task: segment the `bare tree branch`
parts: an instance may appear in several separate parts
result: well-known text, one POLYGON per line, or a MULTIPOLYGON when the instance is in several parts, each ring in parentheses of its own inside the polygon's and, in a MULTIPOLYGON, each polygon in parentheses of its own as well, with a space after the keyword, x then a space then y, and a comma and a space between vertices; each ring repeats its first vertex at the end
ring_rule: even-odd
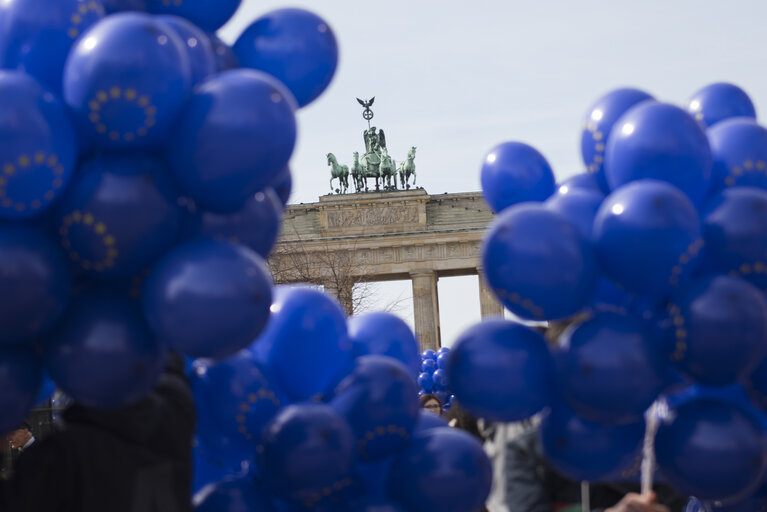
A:
POLYGON ((378 306, 376 299, 379 295, 380 289, 376 283, 364 279, 368 273, 355 257, 355 247, 344 250, 332 250, 326 242, 318 244, 319 240, 304 240, 290 221, 284 229, 292 231, 278 243, 268 261, 274 281, 278 284, 295 283, 307 283, 321 286, 328 292, 336 297, 348 315, 357 314, 378 309, 391 312, 399 311, 404 308, 410 299, 401 296, 389 303, 378 306))

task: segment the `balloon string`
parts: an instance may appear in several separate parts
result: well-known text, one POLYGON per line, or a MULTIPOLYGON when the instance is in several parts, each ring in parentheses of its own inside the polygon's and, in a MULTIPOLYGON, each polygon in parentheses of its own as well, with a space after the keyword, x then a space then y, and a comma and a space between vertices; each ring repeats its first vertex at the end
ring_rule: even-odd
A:
POLYGON ((590 504, 590 489, 588 481, 581 481, 581 512, 590 512, 591 509, 590 504))
POLYGON ((646 425, 643 447, 643 456, 641 466, 641 494, 646 496, 652 492, 655 462, 654 441, 659 425, 658 411, 659 405, 655 401, 647 412, 646 425))

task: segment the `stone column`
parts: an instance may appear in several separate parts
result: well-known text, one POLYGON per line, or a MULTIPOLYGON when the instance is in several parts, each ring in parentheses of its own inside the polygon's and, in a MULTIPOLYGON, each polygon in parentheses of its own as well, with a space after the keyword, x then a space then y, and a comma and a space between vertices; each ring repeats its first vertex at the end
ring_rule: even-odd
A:
POLYGON ((422 350, 430 349, 435 350, 439 348, 440 344, 438 296, 436 272, 429 270, 424 271, 414 271, 410 273, 412 282, 413 294, 414 315, 416 335, 422 350))
POLYGON ((481 318, 491 317, 504 316, 504 309, 501 303, 497 300, 487 282, 484 273, 481 268, 477 268, 478 275, 481 318))

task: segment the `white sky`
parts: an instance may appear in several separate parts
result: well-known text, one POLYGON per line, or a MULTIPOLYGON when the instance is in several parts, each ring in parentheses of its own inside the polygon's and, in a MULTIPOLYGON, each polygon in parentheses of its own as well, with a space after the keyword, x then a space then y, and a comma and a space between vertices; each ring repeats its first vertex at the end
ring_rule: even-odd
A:
MULTIPOLYGON (((729 81, 744 87, 755 103, 758 115, 767 104, 767 54, 764 50, 764 29, 767 18, 767 3, 763 0, 537 0, 476 0, 467 3, 427 0, 364 2, 340 0, 281 2, 265 0, 245 0, 237 14, 219 34, 231 43, 252 20, 272 9, 289 6, 309 8, 327 20, 337 36, 341 56, 336 76, 323 96, 299 112, 299 141, 291 163, 294 178, 293 203, 312 202, 330 191, 325 154, 333 151, 342 163, 351 162, 351 152, 363 150, 362 130, 367 127, 355 98, 376 97, 374 125, 385 130, 390 153, 399 163, 411 145, 417 146, 418 184, 432 194, 480 190, 479 169, 485 152, 500 141, 519 140, 535 146, 549 159, 559 180, 581 170, 579 145, 581 119, 590 104, 603 93, 618 86, 638 86, 662 100, 682 104, 696 89, 715 81, 729 81)), ((440 279, 440 304, 443 344, 449 344, 461 330, 479 319, 478 294, 475 278, 440 279), (474 305, 467 305, 467 297, 474 297, 474 305)), ((383 301, 410 292, 408 283, 382 286, 383 301)))

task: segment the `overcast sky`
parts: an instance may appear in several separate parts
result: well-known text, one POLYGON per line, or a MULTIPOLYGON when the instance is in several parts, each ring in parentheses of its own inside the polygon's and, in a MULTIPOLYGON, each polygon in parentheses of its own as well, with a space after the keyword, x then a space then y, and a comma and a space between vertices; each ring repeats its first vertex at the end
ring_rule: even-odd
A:
MULTIPOLYGON (((326 153, 334 152, 342 163, 350 163, 352 151, 364 151, 362 132, 366 125, 355 97, 375 99, 373 124, 385 130, 390 153, 399 163, 411 145, 417 146, 418 184, 431 193, 479 191, 479 168, 485 152, 500 141, 519 140, 535 146, 548 158, 559 180, 582 170, 579 148, 581 119, 591 103, 606 91, 621 86, 638 87, 665 101, 681 104, 698 88, 715 81, 729 81, 744 87, 755 103, 758 116, 767 106, 767 52, 763 51, 767 3, 762 0, 566 0, 550 1, 480 0, 456 2, 425 0, 362 2, 340 0, 281 2, 262 0, 245 0, 237 14, 219 34, 232 43, 247 25, 269 10, 290 6, 308 8, 326 19, 335 32, 340 48, 340 63, 335 77, 325 94, 299 112, 299 141, 291 163, 295 187, 290 202, 314 202, 329 191, 326 153)), ((477 295, 475 281, 466 277, 439 280, 443 343, 448 343, 479 316, 478 297, 467 313, 466 291, 477 295)), ((408 286, 386 287, 385 294, 399 295, 408 286)))

